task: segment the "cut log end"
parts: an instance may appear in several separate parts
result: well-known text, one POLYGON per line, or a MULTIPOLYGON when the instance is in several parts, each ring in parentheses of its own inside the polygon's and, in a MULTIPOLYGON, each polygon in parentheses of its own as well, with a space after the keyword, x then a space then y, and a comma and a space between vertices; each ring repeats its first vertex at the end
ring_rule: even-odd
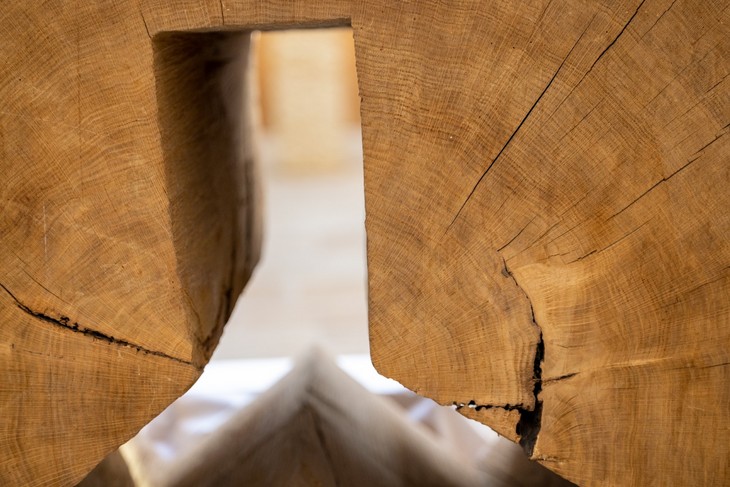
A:
POLYGON ((256 260, 256 203, 246 118, 242 116, 246 30, 351 24, 354 31, 362 115, 367 221, 371 351, 378 370, 444 405, 463 401, 496 407, 460 409, 523 444, 535 459, 582 485, 721 484, 730 474, 728 444, 719 425, 729 416, 730 272, 728 46, 730 19, 726 2, 610 1, 438 3, 320 1, 212 2, 143 0, 139 2, 89 2, 67 7, 16 1, 3 7, 0 54, 6 65, 0 76, 0 173, 2 177, 0 327, 3 418, 0 422, 0 484, 73 483, 192 384, 217 343, 223 325, 256 260))

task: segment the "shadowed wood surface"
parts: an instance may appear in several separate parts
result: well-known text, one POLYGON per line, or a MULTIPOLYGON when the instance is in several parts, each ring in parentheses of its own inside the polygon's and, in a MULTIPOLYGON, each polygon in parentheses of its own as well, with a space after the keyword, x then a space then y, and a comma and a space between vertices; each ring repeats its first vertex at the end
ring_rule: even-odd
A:
POLYGON ((110 454, 89 473, 76 487, 134 487, 135 483, 131 476, 125 459, 118 450, 110 454))
POLYGON ((730 412, 730 373, 728 131, 730 114, 728 2, 567 0, 524 2, 161 1, 53 4, 26 2, 7 5, 0 17, 0 54, 6 63, 0 79, 0 173, 3 177, 0 305, 3 383, 0 387, 0 478, 7 483, 72 483, 191 385, 208 357, 256 258, 254 200, 244 120, 231 108, 241 104, 247 36, 239 32, 254 28, 353 25, 362 113, 367 218, 371 348, 377 369, 419 393, 452 405, 522 444, 533 458, 581 485, 724 484, 730 474, 724 422, 730 412))

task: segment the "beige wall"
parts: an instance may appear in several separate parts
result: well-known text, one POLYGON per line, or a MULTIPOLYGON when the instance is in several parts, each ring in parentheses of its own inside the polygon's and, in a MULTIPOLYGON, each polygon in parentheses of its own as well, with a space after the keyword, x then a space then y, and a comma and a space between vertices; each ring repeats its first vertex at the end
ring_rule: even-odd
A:
POLYGON ((331 29, 295 30, 260 33, 256 50, 258 58, 262 119, 268 143, 270 160, 284 171, 297 173, 335 169, 351 158, 351 134, 359 129, 359 108, 352 29, 346 28, 331 29))

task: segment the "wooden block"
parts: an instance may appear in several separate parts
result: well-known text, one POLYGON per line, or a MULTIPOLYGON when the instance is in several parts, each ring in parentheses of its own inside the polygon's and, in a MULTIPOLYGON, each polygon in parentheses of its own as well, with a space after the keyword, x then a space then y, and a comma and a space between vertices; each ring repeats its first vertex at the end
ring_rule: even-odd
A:
POLYGON ((161 34, 151 40, 136 2, 113 2, 43 5, 37 2, 14 2, 4 7, 0 51, 5 66, 0 77, 0 173, 2 180, 0 311, 0 405, 0 485, 72 485, 192 385, 213 351, 232 308, 258 257, 256 193, 243 95, 248 34, 161 34))
POLYGON ((520 441, 531 457, 580 485, 726 485, 730 476, 730 448, 721 425, 730 412, 730 190, 730 111, 728 2, 636 1, 628 2, 506 2, 393 5, 389 16, 400 25, 398 37, 379 24, 377 41, 357 29, 365 150, 371 352, 378 371, 443 404, 465 405, 459 410, 520 441), (368 73, 367 53, 377 45, 379 71, 368 73))
POLYGON ((323 1, 104 0, 75 4, 16 2, 5 6, 1 20, 0 131, 1 218, 0 372, 5 379, 0 386, 0 482, 11 484, 73 483, 191 385, 208 357, 256 258, 254 201, 245 122, 239 117, 248 29, 351 25, 355 36, 365 159, 371 347, 379 371, 442 403, 456 405, 519 440, 532 457, 581 485, 724 484, 730 475, 730 454, 722 425, 730 412, 729 166, 728 3, 657 0, 607 0, 439 2, 323 1))

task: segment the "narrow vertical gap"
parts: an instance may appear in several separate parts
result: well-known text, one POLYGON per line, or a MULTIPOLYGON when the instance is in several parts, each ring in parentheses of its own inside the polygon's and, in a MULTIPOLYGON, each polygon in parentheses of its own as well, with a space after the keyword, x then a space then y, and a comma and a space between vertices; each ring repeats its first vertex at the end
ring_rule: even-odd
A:
POLYGON ((251 71, 255 79, 251 80, 254 117, 257 121, 258 181, 261 187, 259 214, 264 222, 261 260, 232 314, 214 358, 256 358, 298 355, 314 344, 337 354, 368 353, 363 166, 353 34, 350 28, 321 29, 289 30, 254 33, 252 37, 251 71))

